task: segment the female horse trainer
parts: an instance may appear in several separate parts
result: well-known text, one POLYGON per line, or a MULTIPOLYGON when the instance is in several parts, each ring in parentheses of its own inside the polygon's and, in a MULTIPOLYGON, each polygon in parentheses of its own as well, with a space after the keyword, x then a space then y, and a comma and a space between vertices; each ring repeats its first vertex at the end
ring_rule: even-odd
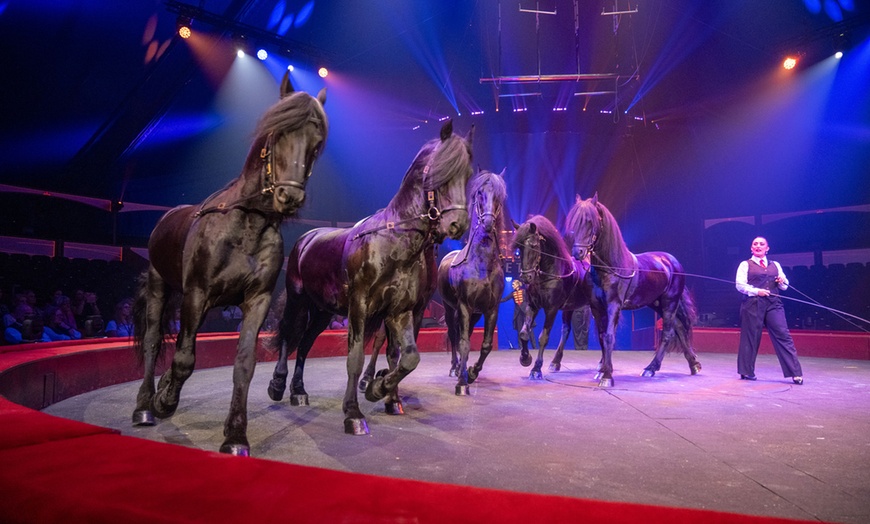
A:
POLYGON ((740 342, 738 350, 737 367, 742 380, 756 380, 754 369, 761 338, 762 328, 766 326, 784 375, 798 385, 803 384, 802 372, 793 341, 788 329, 782 302, 778 295, 780 291, 788 289, 788 281, 779 263, 766 260, 769 247, 766 238, 759 236, 754 239, 751 245, 752 258, 741 262, 737 269, 736 280, 736 289, 745 295, 740 310, 741 327, 740 342))

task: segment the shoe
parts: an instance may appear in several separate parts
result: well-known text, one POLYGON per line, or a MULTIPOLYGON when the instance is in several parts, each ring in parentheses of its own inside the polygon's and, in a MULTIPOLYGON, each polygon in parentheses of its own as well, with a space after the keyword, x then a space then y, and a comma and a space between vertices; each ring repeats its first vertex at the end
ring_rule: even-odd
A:
POLYGON ((792 378, 794 384, 798 385, 802 385, 803 383, 803 379, 801 376, 797 376, 792 378))
POLYGON ((740 376, 741 380, 745 380, 756 381, 757 379, 758 378, 754 375, 745 375, 741 374, 740 376))

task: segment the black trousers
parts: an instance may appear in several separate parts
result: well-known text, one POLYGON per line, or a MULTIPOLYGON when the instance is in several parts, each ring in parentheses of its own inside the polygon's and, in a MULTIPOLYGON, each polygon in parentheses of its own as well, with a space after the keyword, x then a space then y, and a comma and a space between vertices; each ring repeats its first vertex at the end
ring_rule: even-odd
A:
POLYGON ((784 377, 802 376, 802 372, 793 340, 788 330, 787 323, 781 299, 775 296, 767 297, 746 297, 740 307, 741 331, 737 362, 738 373, 744 375, 754 375, 755 364, 761 340, 762 330, 766 327, 783 372, 784 377))

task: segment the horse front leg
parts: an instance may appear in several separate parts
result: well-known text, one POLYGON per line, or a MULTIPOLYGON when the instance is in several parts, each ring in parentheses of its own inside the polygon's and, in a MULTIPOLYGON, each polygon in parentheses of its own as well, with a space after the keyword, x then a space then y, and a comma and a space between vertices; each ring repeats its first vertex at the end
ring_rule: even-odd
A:
POLYGON ((595 377, 599 382, 599 387, 612 387, 614 384, 612 373, 613 369, 612 362, 612 355, 615 345, 615 335, 620 313, 620 307, 608 305, 606 315, 599 324, 597 317, 595 322, 600 326, 599 331, 599 340, 602 350, 602 358, 599 370, 595 377))
POLYGON ((457 383, 455 387, 455 394, 458 396, 465 396, 469 395, 469 376, 467 368, 468 357, 470 349, 470 338, 473 328, 470 308, 464 303, 460 303, 456 322, 459 331, 458 335, 459 357, 456 367, 457 383))
POLYGON ((413 314, 410 310, 386 319, 385 324, 392 342, 399 350, 399 359, 396 368, 381 376, 377 377, 368 387, 365 394, 367 400, 375 402, 385 397, 392 391, 397 388, 402 379, 413 371, 419 363, 420 357, 414 336, 413 321, 413 314))
POLYGON ((529 307, 525 307, 522 311, 524 316, 523 323, 519 339, 521 343, 521 347, 520 362, 523 367, 528 367, 533 361, 528 348, 530 339, 528 333, 533 333, 531 325, 538 313, 539 309, 533 309, 529 307), (525 332, 525 336, 523 336, 523 332, 525 332))
POLYGON ((132 415, 132 422, 134 426, 153 426, 155 422, 152 410, 152 405, 155 392, 155 368, 157 356, 160 352, 163 342, 163 331, 161 326, 162 314, 169 292, 160 276, 154 269, 150 268, 145 282, 136 301, 144 301, 144 325, 140 327, 144 333, 140 349, 144 366, 144 376, 137 395, 136 406, 132 415))
POLYGON ((345 433, 358 436, 370 434, 367 423, 360 409, 357 394, 359 380, 364 363, 364 333, 367 310, 365 306, 365 297, 352 297, 348 313, 348 335, 347 384, 343 400, 344 426, 345 433))
POLYGON ((560 340, 554 356, 549 366, 549 370, 552 372, 558 372, 561 368, 561 362, 563 355, 565 345, 571 332, 571 317, 574 311, 562 311, 562 324, 560 340))
MULTIPOLYGON (((392 415, 404 415, 403 405, 399 393, 398 386, 384 397, 384 407, 385 413, 392 415)), ((400 356, 399 346, 388 339, 386 354, 389 370, 381 370, 377 376, 385 376, 388 372, 396 369, 400 356)), ((384 329, 385 337, 390 338, 386 336, 386 329, 384 329)))
POLYGON ((387 340, 386 330, 382 325, 375 334, 372 344, 372 354, 360 380, 358 386, 359 390, 364 392, 370 382, 374 379, 375 375, 378 356, 381 349, 387 340))
POLYGON ((542 371, 544 350, 549 340, 550 332, 554 323, 557 310, 553 309, 551 310, 545 310, 545 316, 544 323, 539 340, 539 345, 537 357, 534 365, 530 373, 529 379, 538 380, 543 379, 542 371))
POLYGON ((486 359, 492 350, 493 345, 494 333, 497 322, 498 314, 498 306, 497 306, 484 315, 484 326, 483 339, 478 360, 468 371, 468 382, 473 383, 478 377, 484 365, 486 359))
POLYGON ((233 372, 233 389, 229 412, 224 425, 224 441, 218 451, 237 456, 249 456, 250 448, 247 437, 247 403, 250 384, 254 374, 256 363, 256 348, 258 341, 258 334, 268 312, 271 298, 270 293, 266 292, 250 298, 242 304, 243 315, 236 357, 233 372))

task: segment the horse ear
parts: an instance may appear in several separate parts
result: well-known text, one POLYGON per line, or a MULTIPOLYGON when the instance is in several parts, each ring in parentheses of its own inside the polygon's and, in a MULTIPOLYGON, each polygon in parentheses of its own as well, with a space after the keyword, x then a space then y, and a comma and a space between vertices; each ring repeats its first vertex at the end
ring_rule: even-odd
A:
POLYGON ((472 125, 466 138, 466 140, 468 143, 469 148, 470 148, 472 143, 473 143, 473 138, 475 129, 475 125, 472 125))
POLYGON ((326 89, 324 86, 319 92, 317 96, 318 101, 320 102, 321 106, 325 106, 327 96, 326 95, 326 89))
POLYGON ((597 190, 592 198, 592 203, 597 205, 598 201, 598 195, 597 190))
POLYGON ((296 91, 295 90, 289 77, 289 71, 286 71, 283 76, 280 88, 280 98, 282 99, 291 94, 296 91))
POLYGON ((530 227, 529 229, 532 234, 538 233, 537 232, 537 227, 535 223, 533 222, 530 223, 530 227))
POLYGON ((576 193, 575 203, 577 203, 578 204, 582 202, 582 199, 579 193, 577 195, 576 193))
POLYGON ((504 169, 498 174, 499 177, 504 178, 506 172, 506 168, 502 168, 504 169))
POLYGON ((442 142, 448 139, 453 133, 453 122, 450 118, 442 127, 440 131, 440 138, 442 142))
POLYGON ((513 225, 514 230, 518 230, 520 228, 520 224, 516 223, 515 220, 511 219, 512 227, 513 225))

